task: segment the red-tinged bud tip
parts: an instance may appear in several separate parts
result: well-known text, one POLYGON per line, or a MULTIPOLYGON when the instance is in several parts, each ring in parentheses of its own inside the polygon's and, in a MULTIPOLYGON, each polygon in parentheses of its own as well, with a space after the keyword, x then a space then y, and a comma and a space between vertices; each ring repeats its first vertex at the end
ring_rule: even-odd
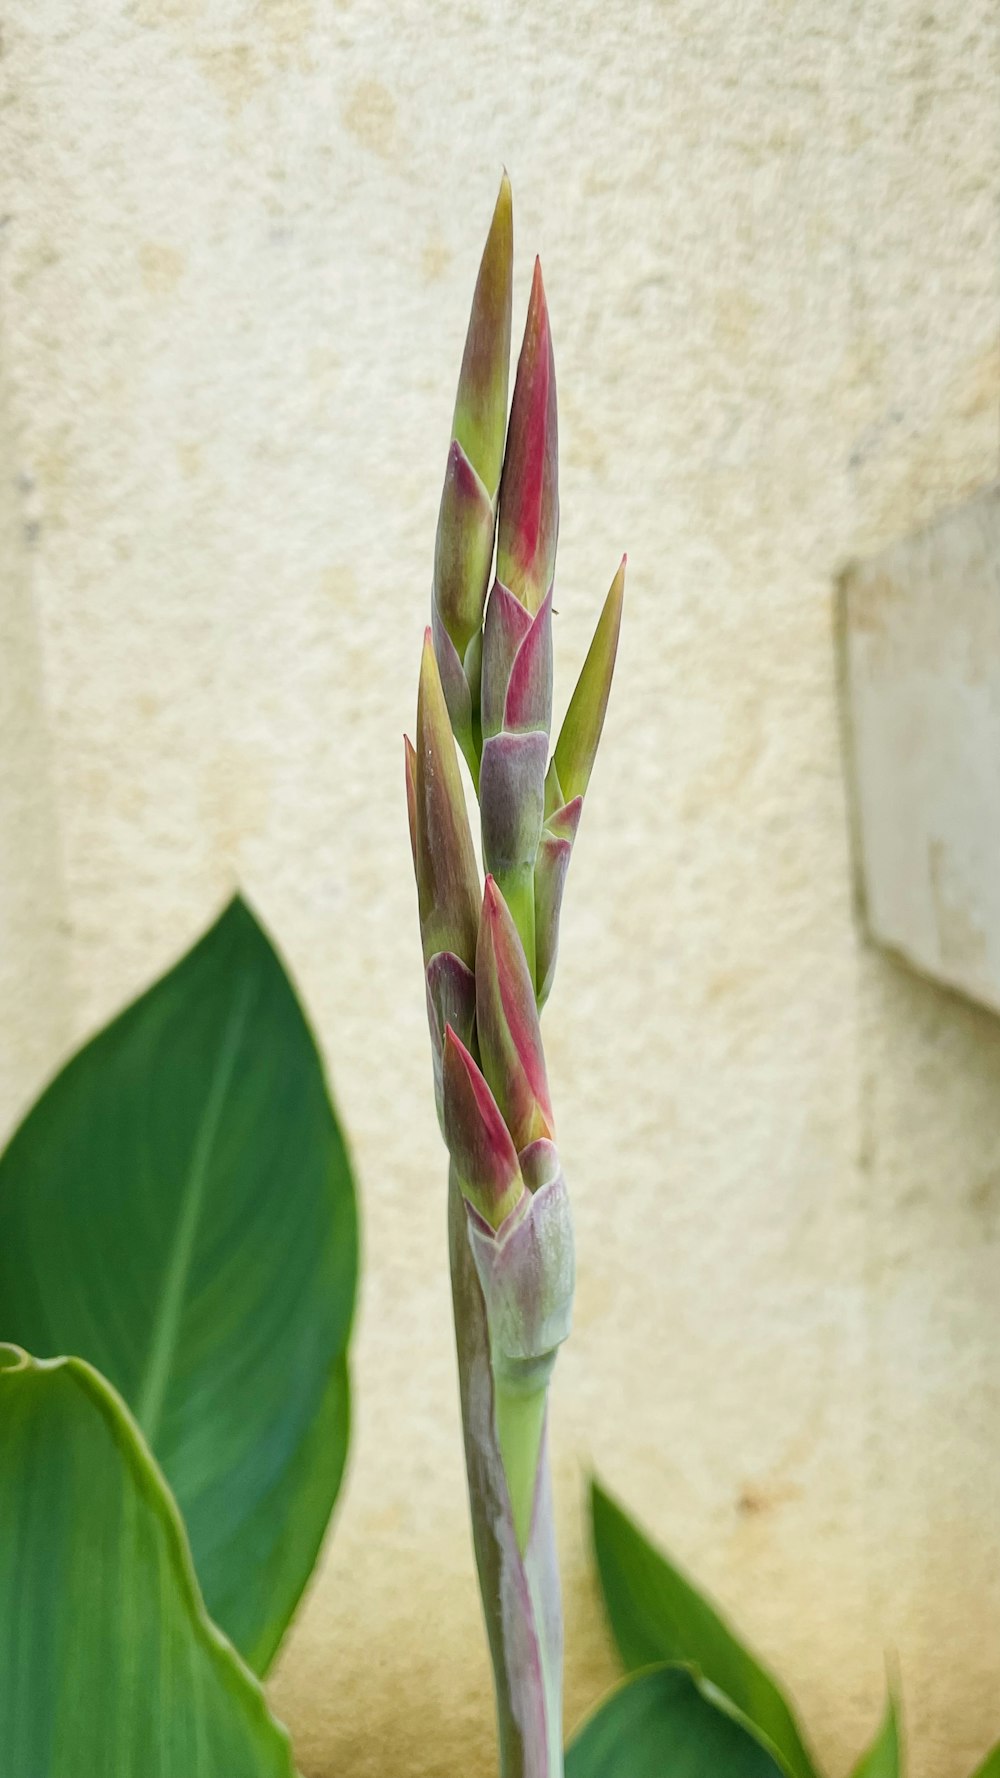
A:
POLYGON ((515 922, 493 876, 486 878, 476 957, 477 1029, 484 1070, 519 1152, 537 1138, 553 1136, 554 1126, 533 980, 515 922))
POLYGON ((592 642, 570 702, 554 752, 554 762, 559 784, 567 802, 586 793, 604 724, 617 650, 624 594, 626 559, 624 555, 605 601, 592 642))
POLYGON ((464 1193, 494 1228, 498 1228, 520 1199, 524 1189, 516 1153, 507 1127, 485 1078, 465 1045, 449 1024, 445 1028, 442 1067, 443 1117, 445 1140, 464 1193))
POLYGON ((536 259, 524 337, 518 363, 501 485, 498 537, 497 576, 533 614, 538 609, 553 579, 558 528, 558 441, 555 372, 549 319, 540 266, 536 259))

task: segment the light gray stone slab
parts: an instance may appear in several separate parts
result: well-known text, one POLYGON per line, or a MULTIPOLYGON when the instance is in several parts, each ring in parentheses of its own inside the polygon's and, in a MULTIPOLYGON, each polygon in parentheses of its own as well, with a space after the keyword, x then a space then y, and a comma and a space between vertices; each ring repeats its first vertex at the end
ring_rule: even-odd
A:
POLYGON ((994 487, 947 515, 939 523, 848 569, 843 577, 841 611, 848 763, 862 904, 872 936, 927 974, 1000 1011, 1000 488, 994 487))

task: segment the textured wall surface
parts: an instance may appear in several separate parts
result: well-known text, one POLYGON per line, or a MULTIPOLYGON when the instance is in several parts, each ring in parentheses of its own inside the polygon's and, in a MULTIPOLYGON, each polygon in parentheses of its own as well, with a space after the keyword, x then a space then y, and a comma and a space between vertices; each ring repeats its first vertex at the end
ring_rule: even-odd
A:
POLYGON ((173 958, 239 880, 280 940, 322 1037, 361 1173, 367 1265, 356 1345, 356 1439, 348 1492, 314 1586, 272 1684, 308 1778, 488 1778, 493 1731, 465 1516, 444 1249, 444 1163, 433 1114, 401 778, 401 730, 411 722, 436 510, 468 303, 501 163, 514 179, 519 306, 539 249, 553 314, 563 442, 557 700, 563 701, 622 547, 631 563, 620 677, 571 875, 559 982, 545 1022, 580 1246, 579 1321, 557 1372, 554 1438, 568 1612, 568 1720, 574 1723, 614 1673, 589 1570, 581 1503, 585 1471, 595 1468, 716 1595, 789 1681, 832 1774, 845 1772, 880 1710, 884 1648, 897 1651, 917 1778, 961 1778, 1000 1727, 1000 1024, 865 947, 853 920, 832 637, 832 582, 846 560, 909 532, 998 472, 1000 83, 994 0, 828 5, 822 0, 569 0, 549 7, 331 0, 7 0, 3 22, 0 403, 0 1110, 8 1126, 66 1050, 173 958))

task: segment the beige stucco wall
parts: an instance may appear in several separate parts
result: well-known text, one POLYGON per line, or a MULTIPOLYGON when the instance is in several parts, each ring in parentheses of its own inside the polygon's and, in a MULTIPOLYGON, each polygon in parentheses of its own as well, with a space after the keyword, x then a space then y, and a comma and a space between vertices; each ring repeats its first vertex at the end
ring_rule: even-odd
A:
POLYGON ((367 1264, 356 1346, 357 1434, 348 1491, 320 1573, 272 1685, 309 1778, 486 1778, 493 1732, 466 1528, 444 1256, 442 1155, 433 1115, 400 769, 427 600, 432 536, 467 305, 501 164, 514 179, 520 308, 536 248, 545 266, 560 378, 562 485, 557 694, 563 698, 622 547, 631 556, 620 679, 573 869, 548 1043, 581 1250, 577 1330, 559 1366, 554 1431, 568 1614, 568 1717, 572 1724, 613 1675, 588 1565, 581 1505, 585 1471, 596 1468, 724 1603, 790 1683, 831 1773, 843 1773, 878 1714, 887 1647, 900 1662, 916 1778, 963 1778, 1000 1723, 1000 1024, 865 948, 853 923, 832 649, 832 577, 847 558, 923 523, 998 471, 1000 90, 994 0, 867 4, 570 0, 547 6, 308 0, 8 0, 3 21, 0 452, 0 1112, 7 1128, 61 1055, 184 947, 238 880, 279 937, 321 1033, 361 1173, 367 1264))

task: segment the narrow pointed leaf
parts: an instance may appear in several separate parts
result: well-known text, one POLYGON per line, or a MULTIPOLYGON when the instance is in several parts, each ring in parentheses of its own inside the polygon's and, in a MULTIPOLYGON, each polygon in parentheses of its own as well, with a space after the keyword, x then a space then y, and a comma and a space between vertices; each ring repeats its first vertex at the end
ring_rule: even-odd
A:
POLYGON ((903 1771, 900 1718, 896 1698, 890 1686, 885 1714, 876 1739, 855 1768, 852 1778, 900 1778, 903 1771))
POLYGON ((9 1346, 0 1349, 0 1762, 7 1778, 213 1778, 294 1778, 286 1732, 270 1716, 259 1684, 205 1614, 180 1516, 165 1482, 121 1400, 97 1372, 75 1357, 42 1364, 9 1346))
POLYGON ((718 1689, 774 1749, 788 1778, 816 1778, 816 1771, 790 1707, 771 1676, 740 1641, 713 1607, 648 1540, 596 1482, 592 1489, 593 1534, 600 1581, 611 1630, 626 1668, 633 1671, 658 1662, 692 1663, 718 1689))
POLYGON ((681 1665, 662 1665, 638 1674, 611 1694, 579 1732, 567 1751, 566 1778, 782 1778, 782 1769, 738 1717, 721 1707, 696 1673, 681 1665))
POLYGON ((555 768, 565 801, 584 795, 588 786, 604 723, 615 662, 620 627, 626 562, 624 557, 608 594, 594 636, 562 726, 554 754, 555 768))
POLYGON ((186 957, 69 1062, 26 1118, 0 1161, 0 1336, 47 1358, 74 1352, 96 1365, 128 1402, 179 1500, 209 1611, 258 1671, 268 1665, 312 1568, 342 1475, 348 1439, 347 1345, 358 1261, 353 1179, 312 1036, 277 955, 246 905, 237 899, 186 957))
POLYGON ((537 611, 553 581, 558 531, 558 438, 555 373, 549 319, 539 263, 536 259, 524 337, 515 382, 501 484, 497 548, 497 578, 532 612, 537 611))
POLYGON ((479 270, 466 339, 453 422, 453 432, 491 497, 497 492, 504 450, 511 337, 513 234, 511 186, 504 173, 479 270))

